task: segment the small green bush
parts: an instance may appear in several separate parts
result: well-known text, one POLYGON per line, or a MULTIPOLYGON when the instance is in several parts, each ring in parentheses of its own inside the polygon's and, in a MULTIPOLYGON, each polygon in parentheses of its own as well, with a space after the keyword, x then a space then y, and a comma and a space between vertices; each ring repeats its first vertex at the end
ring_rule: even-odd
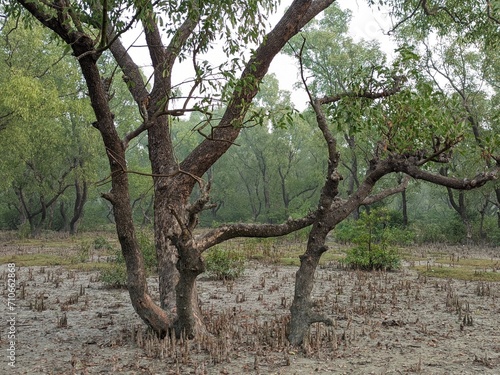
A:
POLYGON ((110 257, 110 262, 109 267, 104 268, 100 272, 100 279, 107 287, 112 288, 121 288, 126 286, 127 280, 127 275, 125 262, 124 258, 120 249, 115 249, 112 257, 110 257))
POLYGON ((124 263, 112 263, 110 266, 100 271, 100 279, 107 287, 114 288, 122 288, 126 286, 127 282, 127 276, 126 267, 124 263))
POLYGON ((73 260, 76 263, 84 263, 89 261, 92 257, 92 251, 90 243, 88 240, 81 242, 77 247, 77 253, 73 260))
POLYGON ((215 247, 209 250, 205 259, 207 272, 212 275, 217 279, 222 280, 233 280, 239 277, 244 272, 245 266, 245 258, 241 253, 231 250, 225 250, 219 247, 215 247))
POLYGON ((370 248, 363 246, 358 246, 348 250, 345 258, 340 261, 352 268, 371 271, 372 270, 393 270, 399 268, 400 264, 400 258, 396 250, 372 244, 370 248))
POLYGON ((379 210, 374 210, 370 213, 362 213, 360 217, 349 230, 350 234, 354 233, 356 234, 351 240, 356 246, 346 252, 346 256, 341 262, 352 268, 366 270, 392 270, 398 268, 400 264, 400 258, 396 249, 390 246, 397 240, 398 242, 402 240, 402 235, 393 231, 391 232, 387 224, 389 217, 384 209, 379 210))
POLYGON ((31 235, 31 228, 29 223, 27 222, 26 222, 18 226, 18 235, 19 239, 26 239, 30 237, 31 235))
POLYGON ((388 243, 392 245, 396 245, 397 244, 403 246, 409 246, 415 244, 415 233, 407 229, 396 227, 386 227, 384 230, 384 235, 388 243))
POLYGON ((345 220, 338 224, 335 229, 334 234, 335 240, 342 244, 352 243, 357 236, 356 220, 345 220))

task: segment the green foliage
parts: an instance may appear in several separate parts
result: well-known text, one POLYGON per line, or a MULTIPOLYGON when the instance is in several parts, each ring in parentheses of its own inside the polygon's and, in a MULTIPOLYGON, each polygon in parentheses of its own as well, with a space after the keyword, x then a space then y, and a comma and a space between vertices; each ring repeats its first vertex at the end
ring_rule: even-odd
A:
POLYGON ((110 267, 104 268, 100 273, 100 279, 107 287, 112 288, 122 288, 126 286, 127 276, 126 268, 124 263, 113 263, 110 267))
POLYGON ((362 213, 360 219, 357 220, 351 233, 351 242, 357 245, 348 251, 342 262, 350 267, 365 270, 392 270, 398 268, 400 264, 400 258, 396 249, 391 246, 393 241, 397 236, 391 239, 387 234, 387 224, 389 217, 386 210, 381 209, 379 210, 374 210, 370 213, 362 213))
POLYGON ((75 263, 81 263, 88 262, 92 255, 91 241, 83 241, 78 245, 77 250, 77 254, 74 260, 75 263))
POLYGON ((26 223, 21 224, 18 228, 17 234, 20 239, 25 239, 29 237, 31 233, 31 231, 30 226, 28 222, 24 222, 26 223))
POLYGON ((100 271, 100 279, 107 287, 114 288, 121 288, 126 286, 127 282, 127 275, 125 261, 122 253, 120 249, 115 249, 114 253, 110 259, 110 263, 109 267, 105 268, 100 271))
POLYGON ((400 264, 400 258, 396 249, 392 248, 388 248, 384 246, 373 244, 369 246, 357 246, 347 251, 346 257, 340 261, 341 262, 355 269, 368 270, 368 271, 375 270, 393 270, 399 268, 400 264))
POLYGON ((212 275, 217 279, 222 280, 233 280, 239 277, 244 272, 245 266, 245 257, 239 252, 231 250, 225 250, 220 247, 216 246, 209 250, 205 259, 207 272, 212 275))
POLYGON ((9 217, 9 227, 29 220, 31 235, 39 233, 43 229, 68 229, 76 194, 74 186, 95 177, 95 165, 91 162, 96 160, 97 134, 89 125, 92 121, 92 109, 79 81, 76 60, 65 57, 61 46, 56 44, 48 32, 41 27, 23 28, 22 24, 6 22, 0 32, 0 88, 3 94, 0 100, 0 130, 2 134, 0 144, 3 154, 0 164, 0 174, 4 177, 0 182, 0 204, 6 212, 2 216, 9 217), (25 59, 30 52, 36 55, 36 59, 25 59), (49 211, 51 218, 40 213, 49 211))
POLYGON ((415 243, 415 234, 412 230, 401 227, 399 214, 393 210, 383 209, 372 210, 370 214, 362 213, 360 220, 345 220, 336 227, 334 232, 335 240, 341 243, 346 244, 350 243, 357 244, 366 240, 366 234, 362 235, 359 233, 366 228, 366 216, 378 216, 376 220, 379 221, 372 229, 372 241, 379 243, 382 240, 388 244, 393 245, 407 246, 415 243))
POLYGON ((429 212, 419 220, 415 221, 412 225, 412 229, 415 234, 415 239, 418 244, 435 243, 458 244, 462 243, 465 239, 466 235, 463 224, 457 216, 452 211, 436 212, 429 212))
MULTIPOLYGON (((101 281, 107 286, 113 288, 121 288, 126 286, 127 282, 127 275, 125 261, 121 250, 116 250, 114 254, 109 267, 103 269, 100 273, 101 281)), ((151 232, 147 230, 137 231, 137 239, 144 258, 145 266, 149 274, 153 274, 157 272, 157 260, 154 242, 152 239, 153 237, 151 232)))
POLYGON ((486 220, 485 227, 483 230, 486 234, 486 239, 491 245, 496 246, 500 246, 500 228, 498 227, 498 223, 497 218, 490 218, 490 220, 486 220))
POLYGON ((111 250, 114 248, 113 247, 106 238, 100 235, 101 236, 96 237, 93 242, 94 249, 99 250, 111 250))

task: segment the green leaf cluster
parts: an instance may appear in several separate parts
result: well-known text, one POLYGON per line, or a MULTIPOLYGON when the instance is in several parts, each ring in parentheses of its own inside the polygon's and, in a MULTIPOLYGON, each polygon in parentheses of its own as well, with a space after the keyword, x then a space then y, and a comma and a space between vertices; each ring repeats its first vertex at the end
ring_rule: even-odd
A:
POLYGON ((392 246, 395 240, 401 240, 393 233, 391 236, 389 227, 387 226, 389 219, 388 211, 381 209, 362 213, 359 219, 355 221, 352 227, 351 240, 356 246, 350 249, 346 253, 346 257, 341 261, 346 265, 353 268, 365 270, 392 270, 397 269, 400 265, 400 258, 397 249, 392 246))
POLYGON ((219 280, 233 280, 241 276, 245 269, 245 256, 236 251, 223 249, 217 246, 209 250, 205 258, 207 272, 219 280))

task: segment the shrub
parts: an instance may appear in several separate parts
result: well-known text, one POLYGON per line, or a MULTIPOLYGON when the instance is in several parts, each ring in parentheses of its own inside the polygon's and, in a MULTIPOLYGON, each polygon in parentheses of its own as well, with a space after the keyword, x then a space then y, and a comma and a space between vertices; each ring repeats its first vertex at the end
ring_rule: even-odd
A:
POLYGON ((245 264, 245 259, 243 255, 238 252, 231 250, 225 250, 217 246, 209 250, 205 259, 207 272, 220 280, 233 280, 239 277, 244 272, 245 264))
POLYGON ((30 237, 31 235, 31 228, 29 223, 27 222, 26 222, 18 226, 18 235, 19 239, 26 239, 30 237))
POLYGON ((82 241, 77 247, 77 252, 76 256, 72 259, 73 262, 78 263, 84 263, 92 259, 92 251, 90 242, 86 240, 87 241, 82 241))
POLYGON ((110 266, 100 271, 100 279, 107 287, 114 288, 122 288, 126 286, 127 280, 127 275, 126 268, 124 263, 112 263, 110 266))
POLYGON ((341 262, 355 269, 368 270, 390 270, 397 269, 400 265, 400 259, 397 250, 373 244, 369 247, 365 246, 357 246, 348 250, 345 258, 341 262))
MULTIPOLYGON (((351 240, 356 246, 346 252, 346 257, 341 261, 349 267, 366 270, 390 270, 398 268, 400 264, 400 259, 397 250, 389 246, 395 238, 391 238, 387 225, 388 216, 385 210, 374 210, 370 213, 362 213, 359 219, 355 222, 353 227, 349 233, 357 233, 351 240)), ((401 240, 399 233, 395 239, 401 240)))
POLYGON ((357 235, 356 221, 352 220, 345 220, 338 224, 335 229, 334 234, 335 240, 342 244, 353 243, 357 235))
POLYGON ((113 247, 106 238, 102 236, 99 236, 95 238, 93 242, 94 249, 99 250, 111 250, 114 248, 113 247))

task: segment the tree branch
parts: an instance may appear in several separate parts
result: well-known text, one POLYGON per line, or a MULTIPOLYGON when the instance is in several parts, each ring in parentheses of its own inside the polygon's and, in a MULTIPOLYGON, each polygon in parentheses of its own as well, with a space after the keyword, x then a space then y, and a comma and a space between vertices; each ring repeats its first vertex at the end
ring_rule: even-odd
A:
POLYGON ((409 176, 405 176, 405 177, 401 183, 397 186, 393 188, 387 189, 384 190, 376 194, 367 197, 360 203, 364 205, 369 205, 375 203, 384 199, 389 196, 396 194, 405 190, 406 190, 407 187, 410 179, 409 176))
POLYGON ((499 24, 500 26, 500 19, 497 18, 492 15, 492 11, 493 7, 491 3, 491 1, 487 1, 487 14, 488 18, 497 24, 499 24))
POLYGON ((239 125, 247 112, 248 106, 258 91, 258 85, 266 74, 272 61, 288 41, 292 37, 306 24, 319 13, 330 5, 335 0, 295 0, 272 31, 268 33, 249 61, 240 77, 237 87, 219 125, 213 129, 213 137, 208 138, 195 148, 187 158, 181 164, 182 170, 188 170, 199 176, 203 175, 213 163, 221 157, 233 143, 239 134, 240 129, 239 125), (220 140, 224 142, 213 142, 212 139, 220 140))
POLYGON ((477 175, 473 179, 463 178, 464 179, 459 178, 449 177, 436 174, 420 169, 417 165, 406 162, 395 162, 394 167, 395 171, 402 172, 416 179, 424 180, 435 184, 459 190, 469 190, 480 187, 490 181, 497 180, 498 178, 499 167, 498 166, 493 170, 489 172, 484 172, 477 175))
POLYGON ((316 212, 313 212, 299 219, 290 219, 281 224, 229 224, 223 225, 218 228, 212 230, 196 240, 196 246, 200 251, 204 251, 215 245, 230 239, 240 237, 259 237, 263 238, 268 237, 277 237, 285 235, 306 227, 312 224, 316 217, 316 212))
POLYGON ((394 82, 392 87, 383 90, 378 92, 373 92, 369 90, 366 90, 362 92, 356 92, 350 91, 342 93, 332 96, 326 96, 316 100, 321 104, 329 104, 334 103, 344 98, 357 98, 376 99, 388 97, 393 95, 399 92, 402 88, 402 83, 405 77, 394 77, 394 82))

